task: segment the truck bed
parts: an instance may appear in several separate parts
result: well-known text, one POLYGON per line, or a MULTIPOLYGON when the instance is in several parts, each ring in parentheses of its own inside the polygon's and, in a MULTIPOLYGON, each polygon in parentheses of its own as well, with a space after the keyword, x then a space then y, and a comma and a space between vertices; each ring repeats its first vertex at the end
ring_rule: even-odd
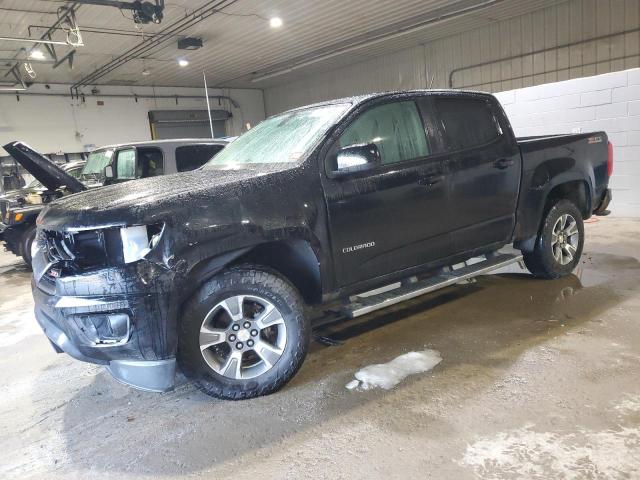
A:
POLYGON ((536 235, 545 205, 544 200, 554 186, 571 182, 586 196, 588 206, 582 214, 587 219, 601 203, 607 189, 609 176, 608 172, 609 146, 607 134, 602 131, 577 134, 568 134, 518 137, 516 140, 521 153, 523 165, 522 172, 522 189, 518 204, 515 241, 524 241, 536 235))

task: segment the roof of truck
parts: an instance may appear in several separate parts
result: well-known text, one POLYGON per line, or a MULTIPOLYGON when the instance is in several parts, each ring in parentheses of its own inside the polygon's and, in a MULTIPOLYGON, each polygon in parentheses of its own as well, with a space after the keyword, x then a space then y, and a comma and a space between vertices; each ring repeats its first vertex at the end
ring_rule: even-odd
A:
POLYGON ((486 92, 471 90, 447 89, 416 89, 414 90, 398 91, 380 92, 360 95, 329 100, 299 107, 289 110, 291 112, 308 108, 336 104, 350 103, 356 105, 375 98, 379 98, 399 96, 403 96, 409 94, 427 94, 444 95, 442 94, 455 95, 459 94, 464 95, 474 94, 472 95, 492 95, 486 92))

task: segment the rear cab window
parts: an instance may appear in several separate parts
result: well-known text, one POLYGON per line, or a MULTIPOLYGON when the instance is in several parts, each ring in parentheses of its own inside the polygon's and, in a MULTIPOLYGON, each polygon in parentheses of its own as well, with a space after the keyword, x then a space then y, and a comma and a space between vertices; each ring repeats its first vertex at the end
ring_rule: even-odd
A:
POLYGON ((198 145, 181 146, 176 148, 175 153, 177 172, 183 172, 193 170, 202 166, 206 163, 224 148, 224 145, 210 144, 202 144, 198 145))
POLYGON ((499 122, 494 113, 491 105, 488 100, 480 98, 450 97, 443 97, 434 99, 434 104, 441 123, 444 138, 445 150, 451 151, 464 150, 488 144, 501 137, 503 132, 499 122))

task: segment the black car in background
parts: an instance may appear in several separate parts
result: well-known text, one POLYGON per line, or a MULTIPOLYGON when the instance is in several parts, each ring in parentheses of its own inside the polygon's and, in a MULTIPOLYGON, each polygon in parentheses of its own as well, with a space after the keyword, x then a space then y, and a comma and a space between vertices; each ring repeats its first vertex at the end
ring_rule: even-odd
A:
POLYGON ((27 264, 31 265, 31 247, 36 231, 35 220, 45 204, 67 195, 102 186, 132 180, 189 171, 200 167, 224 148, 232 139, 171 139, 110 145, 93 150, 89 155, 86 162, 72 162, 62 166, 58 166, 23 143, 17 141, 4 147, 6 151, 37 179, 28 186, 0 197, 0 240, 4 242, 6 249, 23 258, 27 264))

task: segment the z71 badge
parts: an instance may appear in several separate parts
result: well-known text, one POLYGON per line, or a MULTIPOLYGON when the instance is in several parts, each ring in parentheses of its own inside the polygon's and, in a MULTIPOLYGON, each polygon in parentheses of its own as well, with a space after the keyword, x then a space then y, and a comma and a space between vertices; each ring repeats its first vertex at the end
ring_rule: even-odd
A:
POLYGON ((600 143, 603 141, 601 136, 596 136, 592 137, 589 137, 588 140, 588 144, 599 143, 600 143))
POLYGON ((370 248, 375 246, 375 242, 373 240, 372 242, 368 242, 363 244, 352 246, 346 247, 341 250, 343 254, 355 252, 355 251, 367 248, 370 248))

